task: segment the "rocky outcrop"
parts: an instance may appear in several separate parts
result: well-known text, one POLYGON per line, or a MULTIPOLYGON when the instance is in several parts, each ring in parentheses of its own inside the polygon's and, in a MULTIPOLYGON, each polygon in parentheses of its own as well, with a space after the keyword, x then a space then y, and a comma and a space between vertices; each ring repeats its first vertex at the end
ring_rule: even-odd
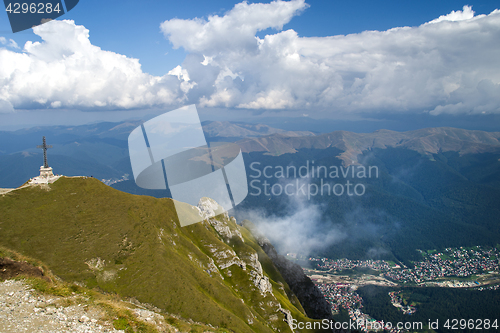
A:
POLYGON ((321 292, 305 274, 300 266, 291 262, 281 255, 277 253, 274 247, 266 237, 259 233, 253 224, 248 221, 244 221, 244 226, 251 231, 257 241, 263 250, 272 261, 302 305, 308 317, 316 319, 332 319, 331 307, 325 299, 321 292))
POLYGON ((217 262, 217 266, 221 269, 224 269, 233 265, 235 265, 239 266, 244 270, 246 270, 246 263, 238 257, 238 255, 234 252, 235 251, 230 249, 224 250, 218 250, 214 247, 209 245, 207 246, 210 247, 217 262))
MULTIPOLYGON (((233 249, 222 249, 210 244, 205 245, 213 254, 219 269, 223 270, 233 265, 237 265, 246 271, 248 265, 250 268, 249 272, 252 283, 258 289, 262 295, 270 294, 274 298, 271 281, 264 274, 261 263, 259 262, 257 253, 250 253, 241 259, 233 249)), ((237 237, 244 242, 244 240, 239 230, 234 217, 229 217, 227 212, 224 212, 223 208, 213 199, 204 197, 200 201, 197 207, 200 211, 200 215, 212 226, 223 239, 227 242, 233 237, 237 237), (231 228, 229 222, 231 220, 233 228, 231 228), (219 215, 222 218, 214 218, 219 215)), ((232 273, 228 271, 229 276, 232 273)))
POLYGON ((280 304, 279 309, 279 311, 283 313, 285 317, 285 320, 289 326, 293 333, 294 330, 293 327, 293 318, 291 313, 289 310, 285 309, 282 308, 280 304))
POLYGON ((258 259, 258 254, 256 253, 251 253, 248 258, 248 264, 256 271, 260 274, 263 274, 263 271, 262 266, 258 259))
MULTIPOLYGON (((204 245, 209 249, 215 259, 218 269, 223 270, 231 266, 236 265, 246 271, 247 265, 251 268, 249 272, 253 285, 258 288, 262 295, 269 293, 273 296, 272 285, 268 277, 264 275, 261 263, 259 262, 257 253, 250 253, 241 259, 235 251, 229 248, 220 248, 211 244, 204 245)), ((200 215, 213 226, 219 235, 227 242, 233 237, 239 237, 244 243, 244 239, 238 229, 237 231, 238 226, 234 217, 229 218, 227 212, 221 213, 223 210, 213 199, 207 198, 202 198, 197 206, 200 211, 200 215), (233 228, 230 228, 229 221, 233 222, 233 228), (219 215, 223 217, 219 219, 214 218, 219 215)), ((227 274, 231 275, 230 270, 227 274)))
POLYGON ((103 320, 102 316, 103 310, 93 307, 74 305, 67 306, 76 296, 68 297, 65 304, 62 297, 47 296, 38 294, 26 284, 22 281, 8 280, 0 283, 0 332, 19 332, 23 331, 32 332, 39 332, 42 327, 44 332, 87 332, 92 333, 117 332, 124 332, 114 329, 112 322, 103 320))
POLYGON ((223 215, 223 219, 227 220, 231 219, 236 226, 236 221, 233 217, 229 218, 228 213, 214 200, 210 198, 204 197, 200 199, 200 200, 197 206, 199 210, 201 216, 208 221, 221 236, 227 240, 233 237, 238 237, 244 242, 242 235, 237 229, 232 230, 226 222, 214 218, 219 215, 223 215))
MULTIPOLYGON (((202 197, 204 198, 201 198, 197 206, 200 212, 201 217, 203 217, 203 219, 208 219, 216 216, 220 214, 224 213, 224 209, 214 200, 210 198, 206 197, 202 197)), ((225 215, 227 216, 227 212, 225 215)))
POLYGON ((254 285, 258 288, 261 293, 262 294, 271 293, 272 295, 272 286, 270 282, 268 277, 258 273, 258 272, 252 270, 251 272, 250 270, 250 275, 252 276, 254 285))

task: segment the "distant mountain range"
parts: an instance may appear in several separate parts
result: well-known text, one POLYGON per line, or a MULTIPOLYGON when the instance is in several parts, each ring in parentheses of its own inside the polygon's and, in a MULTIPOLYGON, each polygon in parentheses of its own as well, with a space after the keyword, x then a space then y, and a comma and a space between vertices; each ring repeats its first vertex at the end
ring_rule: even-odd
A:
POLYGON ((279 133, 263 137, 249 138, 238 141, 244 152, 263 152, 273 155, 279 155, 287 153, 294 153, 301 149, 323 149, 334 147, 342 151, 339 158, 347 165, 357 162, 357 156, 367 151, 377 148, 383 149, 388 148, 403 148, 413 150, 425 155, 430 156, 439 152, 447 152, 452 151, 457 152, 461 155, 470 154, 500 152, 500 132, 491 132, 475 131, 442 127, 440 128, 427 128, 419 130, 404 132, 381 130, 371 133, 356 133, 344 131, 339 131, 306 137, 291 136, 284 133, 279 133))
MULTIPOLYGON (((49 158, 49 164, 54 167, 54 171, 58 173, 71 176, 80 175, 92 175, 98 179, 119 180, 125 175, 131 176, 132 172, 128 155, 128 136, 133 129, 140 125, 142 121, 129 121, 120 123, 100 123, 88 125, 74 126, 37 127, 9 132, 0 130, 0 187, 18 187, 28 179, 35 176, 39 167, 43 161, 41 150, 34 148, 41 143, 42 136, 47 136, 47 143, 54 146, 48 150, 49 158)), ((208 141, 235 141, 248 137, 255 137, 279 133, 290 137, 313 136, 313 132, 299 132, 285 131, 264 125, 239 123, 219 122, 203 122, 203 128, 208 141)))
MULTIPOLYGON (((500 132, 475 131, 444 127, 423 129, 405 132, 379 130, 372 133, 358 133, 342 131, 321 134, 307 131, 286 131, 261 124, 251 124, 213 121, 203 123, 203 129, 208 141, 236 141, 245 153, 260 152, 272 155, 279 155, 296 152, 301 149, 316 149, 337 148, 341 151, 338 157, 346 165, 358 163, 358 156, 375 148, 403 148, 413 150, 430 157, 439 152, 455 151, 461 155, 498 152, 500 148, 500 132)), ((89 125, 71 126, 38 127, 10 132, 0 131, 0 169, 23 170, 20 164, 27 163, 26 157, 38 156, 41 151, 35 148, 40 142, 42 136, 46 136, 49 143, 54 146, 49 152, 49 162, 52 156, 62 155, 66 159, 60 172, 69 175, 85 174, 92 172, 98 178, 103 179, 120 178, 125 174, 131 175, 128 153, 128 136, 133 129, 140 125, 141 121, 118 123, 101 123, 89 125), (85 168, 78 167, 64 168, 65 164, 75 164, 85 162, 85 168), (5 156, 15 154, 9 158, 5 156)), ((16 186, 17 177, 0 177, 0 187, 16 186)), ((24 172, 18 175, 23 179, 35 175, 24 172)))
MULTIPOLYGON (((292 166, 299 167, 314 161, 316 166, 338 167, 361 166, 377 166, 379 173, 377 178, 357 180, 366 186, 366 194, 360 197, 350 196, 317 196, 303 203, 308 207, 319 207, 316 216, 304 222, 310 224, 311 239, 327 230, 337 230, 340 238, 316 247, 308 253, 332 257, 372 258, 384 257, 406 261, 418 259, 416 249, 438 249, 446 246, 497 245, 500 234, 500 132, 485 132, 443 127, 401 132, 381 130, 366 134, 341 131, 327 133, 289 132, 267 126, 241 123, 207 122, 202 124, 208 141, 230 141, 238 143, 243 152, 249 181, 267 179, 262 175, 256 178, 249 164, 259 162, 261 166, 281 167, 292 166)), ((128 175, 130 180, 117 183, 111 186, 125 192, 161 197, 168 195, 166 191, 143 190, 135 185, 128 155, 127 136, 140 122, 119 123, 107 123, 70 127, 48 127, 0 133, 0 187, 17 187, 38 173, 38 168, 42 163, 42 155, 35 147, 45 134, 48 143, 55 146, 49 150, 49 163, 57 174, 94 176, 99 179, 119 180, 128 175)), ((247 211, 257 209, 280 218, 305 218, 290 211, 298 207, 289 197, 276 195, 249 195, 239 207, 247 211)), ((288 251, 287 245, 269 237, 281 251, 288 251)), ((295 179, 268 179, 270 185, 295 179)), ((355 181, 348 177, 344 179, 329 179, 330 182, 355 181)), ((319 184, 320 178, 310 182, 319 184)))
MULTIPOLYGON (((423 154, 430 155, 439 152, 455 151, 461 154, 493 152, 497 151, 500 146, 500 132, 486 132, 444 127, 434 128, 426 128, 418 130, 403 132, 380 130, 370 133, 357 133, 345 131, 336 131, 328 133, 315 133, 308 131, 287 131, 261 124, 252 124, 236 122, 207 121, 202 124, 207 139, 219 140, 221 138, 239 139, 238 143, 244 152, 264 152, 274 155, 293 153, 302 148, 317 149, 324 149, 330 147, 335 147, 342 150, 341 159, 347 163, 358 154, 374 148, 407 148, 423 154)), ((133 129, 140 125, 141 121, 118 123, 100 123, 91 125, 71 126, 38 127, 10 132, 0 130, 0 156, 23 151, 36 152, 35 146, 39 143, 41 137, 45 135, 54 147, 51 153, 57 155, 76 155, 84 151, 90 151, 94 154, 100 150, 108 152, 112 150, 109 146, 127 149, 127 142, 128 136, 133 129)), ((117 156, 109 156, 105 153, 101 156, 87 156, 102 162, 103 157, 111 161, 104 160, 104 165, 117 160, 117 156)), ((119 158, 127 155, 125 151, 119 158)))
POLYGON ((251 124, 239 122, 217 121, 210 122, 206 122, 202 123, 203 128, 205 135, 209 138, 225 137, 226 138, 236 138, 257 137, 275 134, 280 134, 286 136, 293 137, 312 136, 316 134, 309 131, 287 131, 261 124, 251 124))

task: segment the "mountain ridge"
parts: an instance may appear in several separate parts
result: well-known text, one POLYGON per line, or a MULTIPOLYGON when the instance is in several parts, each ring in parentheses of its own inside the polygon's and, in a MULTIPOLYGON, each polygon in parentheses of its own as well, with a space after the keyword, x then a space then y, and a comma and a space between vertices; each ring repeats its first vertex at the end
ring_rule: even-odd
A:
POLYGON ((495 152, 500 151, 500 132, 473 131, 446 127, 428 128, 405 132, 399 132, 387 130, 380 130, 370 133, 357 133, 345 131, 337 131, 309 137, 287 137, 281 134, 277 134, 256 138, 245 138, 237 142, 244 152, 263 152, 270 155, 281 155, 287 153, 295 153, 299 149, 323 149, 334 147, 344 151, 337 157, 342 160, 345 165, 357 164, 359 155, 374 148, 405 148, 416 151, 424 155, 430 156, 438 152, 457 151, 460 155, 478 153, 495 152))
POLYGON ((287 136, 313 136, 317 134, 309 131, 288 131, 277 128, 274 128, 264 124, 253 124, 240 122, 218 121, 207 121, 202 123, 202 127, 206 136, 214 138, 217 137, 256 137, 277 134, 281 134, 287 136))
POLYGON ((0 226, 1 230, 0 245, 44 262, 54 273, 65 281, 82 283, 88 287, 116 293, 124 297, 131 297, 184 318, 239 332, 253 332, 290 331, 289 324, 292 317, 304 321, 311 321, 281 275, 247 229, 239 226, 226 215, 213 216, 209 209, 200 208, 208 214, 203 222, 181 228, 176 220, 172 200, 127 194, 113 189, 92 178, 62 178, 48 186, 33 186, 16 190, 0 196, 0 226))

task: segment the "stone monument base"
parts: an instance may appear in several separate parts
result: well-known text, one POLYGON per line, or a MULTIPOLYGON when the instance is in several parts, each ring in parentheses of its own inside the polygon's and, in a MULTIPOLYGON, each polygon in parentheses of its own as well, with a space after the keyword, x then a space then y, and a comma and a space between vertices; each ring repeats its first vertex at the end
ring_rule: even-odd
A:
POLYGON ((46 167, 42 166, 40 168, 40 177, 47 178, 52 177, 54 176, 53 171, 54 170, 50 167, 44 168, 46 167))
POLYGON ((29 184, 47 184, 52 183, 59 179, 62 176, 55 176, 53 173, 53 169, 50 167, 44 168, 46 167, 42 166, 40 168, 40 175, 30 180, 29 184))

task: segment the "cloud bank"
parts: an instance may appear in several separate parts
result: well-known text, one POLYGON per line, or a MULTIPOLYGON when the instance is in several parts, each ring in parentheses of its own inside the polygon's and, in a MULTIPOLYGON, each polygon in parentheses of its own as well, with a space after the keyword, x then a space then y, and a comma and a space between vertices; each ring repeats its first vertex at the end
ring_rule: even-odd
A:
POLYGON ((195 103, 202 107, 222 107, 248 109, 280 109, 323 111, 334 113, 377 112, 428 112, 432 114, 500 114, 500 9, 488 15, 476 15, 468 6, 416 27, 399 27, 384 31, 367 31, 356 34, 325 37, 301 37, 293 30, 280 31, 289 22, 309 7, 303 0, 288 1, 274 1, 268 4, 249 4, 243 1, 222 16, 214 15, 207 18, 173 19, 160 23, 161 31, 175 48, 183 48, 189 53, 182 64, 163 76, 153 76, 143 72, 138 60, 100 49, 90 43, 88 30, 72 21, 54 21, 34 28, 34 32, 42 38, 42 42, 27 43, 21 53, 6 39, 0 40, 6 47, 0 47, 0 112, 11 112, 16 109, 31 108, 119 109, 144 108, 195 103), (273 28, 264 38, 258 38, 256 33, 273 28))
MULTIPOLYGON (((74 21, 66 20, 64 21, 53 21, 33 28, 34 33, 42 38, 42 42, 26 42, 22 53, 0 47, 0 111, 7 112, 13 109, 48 108, 107 109, 124 109, 155 106, 156 105, 174 105, 184 102, 179 80, 175 76, 167 75, 162 77, 152 76, 142 71, 139 61, 113 52, 105 51, 89 42, 89 31, 82 26, 75 25, 74 21)), ((16 46, 12 41, 8 42, 4 39, 0 39, 1 43, 16 46)))
MULTIPOLYGON (((308 256, 323 250, 327 249, 335 244, 354 236, 350 231, 337 224, 332 224, 331 221, 324 219, 324 206, 311 202, 305 193, 301 195, 298 191, 296 196, 283 196, 283 207, 275 210, 278 215, 272 214, 263 209, 255 208, 245 210, 237 209, 237 215, 240 220, 247 219, 257 226, 259 231, 267 237, 280 253, 284 254, 290 252, 308 256)), ((302 179, 297 183, 306 187, 310 184, 309 179, 302 179)), ((290 182, 282 180, 280 183, 283 187, 290 182)))
MULTIPOLYGON (((292 253, 298 253, 304 256, 315 256, 330 252, 334 246, 348 248, 354 245, 359 248, 359 244, 370 244, 363 254, 358 250, 358 254, 370 259, 378 259, 390 253, 380 246, 380 240, 382 236, 387 240, 396 236, 402 225, 397 219, 382 210, 363 207, 356 203, 356 199, 352 198, 353 209, 346 213, 342 217, 334 219, 327 215, 327 201, 311 201, 306 194, 298 195, 280 197, 280 203, 273 205, 272 213, 268 210, 261 208, 253 208, 245 210, 236 208, 238 220, 248 219, 257 226, 259 231, 266 236, 281 254, 292 253)), ((307 178, 298 182, 307 188, 310 183, 307 178)), ((280 182, 283 187, 289 183, 296 184, 288 180, 280 182)))
POLYGON ((242 2, 222 17, 212 15, 206 20, 171 20, 163 22, 160 28, 175 47, 181 47, 192 54, 182 66, 191 77, 201 73, 211 79, 199 83, 191 92, 202 106, 221 106, 252 109, 319 108, 337 112, 376 111, 406 112, 411 111, 428 111, 434 114, 445 113, 500 113, 500 11, 496 10, 489 15, 474 16, 474 12, 468 6, 420 26, 395 28, 387 31, 366 31, 358 34, 311 38, 300 37, 293 29, 267 35, 262 39, 255 36, 256 32, 267 28, 280 27, 307 7, 303 0, 292 1, 250 5, 242 2))

